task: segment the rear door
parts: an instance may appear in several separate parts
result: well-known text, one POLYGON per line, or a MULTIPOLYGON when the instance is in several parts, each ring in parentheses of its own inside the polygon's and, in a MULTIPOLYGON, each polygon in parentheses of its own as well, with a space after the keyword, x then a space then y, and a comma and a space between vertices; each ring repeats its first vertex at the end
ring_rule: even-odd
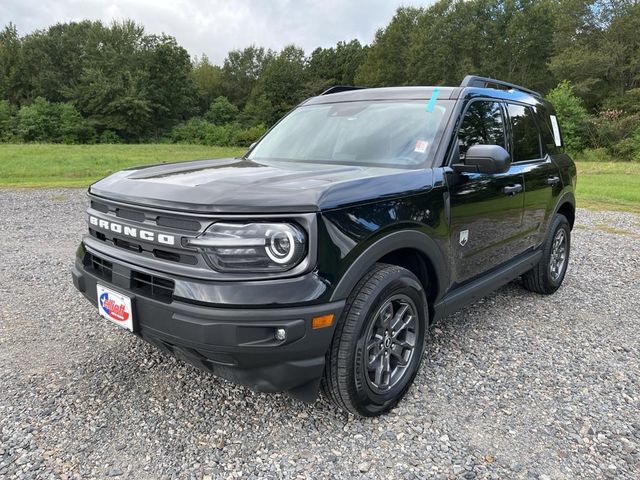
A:
MULTIPOLYGON (((511 168, 506 172, 499 174, 467 173, 453 173, 449 178, 451 250, 451 268, 454 284, 461 284, 485 272, 506 262, 523 251, 522 241, 522 218, 524 198, 524 179, 520 168, 511 168)), ((454 162, 458 161, 455 156, 459 154, 462 159, 470 146, 477 144, 499 145, 507 149, 506 118, 502 102, 486 99, 477 99, 470 102, 465 111, 457 135, 459 153, 454 152, 454 162)))
POLYGON ((510 141, 510 151, 512 158, 512 168, 518 169, 524 177, 524 188, 523 233, 522 242, 524 248, 537 247, 544 239, 548 217, 554 206, 558 196, 562 190, 562 183, 558 168, 553 162, 550 154, 556 149, 550 124, 546 125, 543 118, 535 107, 508 102, 506 106, 509 119, 510 141))

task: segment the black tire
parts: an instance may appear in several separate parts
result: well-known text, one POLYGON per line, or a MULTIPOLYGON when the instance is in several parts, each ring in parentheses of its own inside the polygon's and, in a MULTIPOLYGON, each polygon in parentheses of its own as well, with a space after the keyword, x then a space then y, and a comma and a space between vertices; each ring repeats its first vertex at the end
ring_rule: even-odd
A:
POLYGON ((337 325, 331 346, 327 355, 325 371, 322 382, 322 391, 335 405, 355 415, 368 416, 377 416, 390 410, 399 402, 411 385, 419 368, 428 335, 428 311, 425 293, 418 279, 409 271, 401 267, 384 264, 376 264, 364 275, 347 300, 345 309, 337 325), (368 362, 376 367, 368 368, 368 362))
POLYGON ((565 276, 569 260, 571 237, 571 231, 569 223, 566 217, 561 214, 556 214, 553 218, 546 238, 542 248, 542 257, 537 265, 531 270, 523 275, 522 279, 525 288, 530 291, 542 294, 553 294, 561 285, 565 276), (559 235, 564 235, 564 259, 561 268, 553 267, 554 263, 558 257, 556 252, 554 256, 554 244, 557 240, 559 235))

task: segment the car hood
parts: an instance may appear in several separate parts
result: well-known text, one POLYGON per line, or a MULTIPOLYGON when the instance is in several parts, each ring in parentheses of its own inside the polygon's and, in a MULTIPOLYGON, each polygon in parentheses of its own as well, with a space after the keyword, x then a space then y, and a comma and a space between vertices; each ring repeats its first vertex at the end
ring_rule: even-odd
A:
POLYGON ((281 213, 318 211, 376 199, 430 189, 432 185, 432 171, 374 167, 284 162, 274 162, 262 163, 241 158, 231 158, 156 165, 120 171, 93 184, 89 190, 92 195, 132 204, 198 213, 255 213, 266 212, 281 213))

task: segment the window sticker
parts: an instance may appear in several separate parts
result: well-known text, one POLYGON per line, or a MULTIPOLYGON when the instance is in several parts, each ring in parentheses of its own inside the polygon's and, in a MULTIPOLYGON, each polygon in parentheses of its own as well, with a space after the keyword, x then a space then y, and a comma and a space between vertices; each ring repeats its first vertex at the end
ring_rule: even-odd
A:
POLYGON ((550 115, 551 124, 552 124, 553 133, 555 144, 557 147, 561 147, 562 143, 557 118, 555 115, 550 115))
POLYGON ((427 149, 428 145, 428 142, 424 140, 417 140, 415 147, 414 152, 419 153, 425 153, 427 149))

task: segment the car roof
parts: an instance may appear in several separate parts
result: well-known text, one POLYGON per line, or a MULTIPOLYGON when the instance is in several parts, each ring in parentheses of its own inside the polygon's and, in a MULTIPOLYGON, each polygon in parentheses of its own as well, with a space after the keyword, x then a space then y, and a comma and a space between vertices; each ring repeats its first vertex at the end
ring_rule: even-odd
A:
POLYGON ((402 86, 397 87, 363 88, 354 87, 348 90, 342 90, 335 93, 325 93, 305 100, 301 105, 314 105, 347 102, 364 101, 403 100, 420 100, 429 101, 437 90, 437 99, 454 100, 476 97, 486 97, 501 100, 510 100, 531 105, 548 104, 544 99, 527 91, 512 88, 510 89, 471 86, 467 87, 433 86, 402 86))
POLYGON ((454 90, 459 90, 458 87, 411 86, 404 86, 402 87, 359 88, 333 93, 323 94, 306 100, 303 104, 316 104, 357 101, 378 100, 429 100, 438 88, 438 98, 450 99, 454 90))

